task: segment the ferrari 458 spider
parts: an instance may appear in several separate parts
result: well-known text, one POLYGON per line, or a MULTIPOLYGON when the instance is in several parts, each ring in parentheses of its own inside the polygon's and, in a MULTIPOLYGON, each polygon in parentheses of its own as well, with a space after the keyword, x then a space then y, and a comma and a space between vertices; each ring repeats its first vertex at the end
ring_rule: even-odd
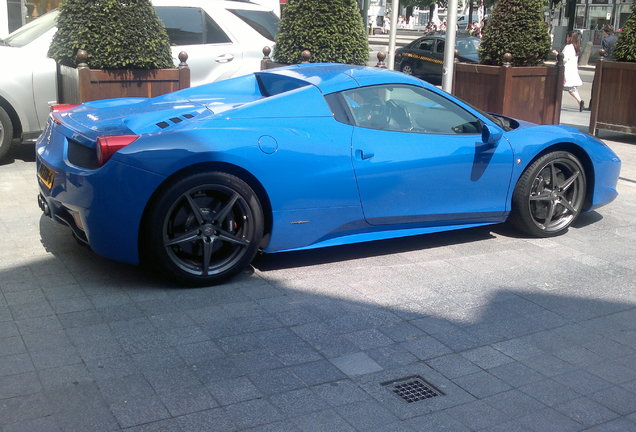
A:
POLYGON ((259 249, 267 253, 307 249, 501 223, 508 220, 529 235, 545 237, 563 234, 580 213, 611 202, 617 195, 616 187, 621 160, 602 142, 571 127, 537 125, 482 112, 416 78, 398 72, 339 64, 304 64, 270 70, 152 98, 126 98, 90 102, 64 111, 53 112, 36 146, 40 205, 46 215, 69 226, 77 239, 89 245, 95 253, 126 263, 148 263, 188 285, 217 284, 248 266, 259 249))

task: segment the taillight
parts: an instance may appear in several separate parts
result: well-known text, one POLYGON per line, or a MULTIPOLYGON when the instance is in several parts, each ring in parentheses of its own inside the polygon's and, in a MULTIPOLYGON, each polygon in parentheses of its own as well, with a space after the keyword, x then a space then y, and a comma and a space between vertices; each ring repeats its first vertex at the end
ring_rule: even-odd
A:
POLYGON ((58 113, 69 110, 73 108, 78 106, 80 104, 55 104, 50 106, 51 115, 50 116, 55 123, 61 126, 62 122, 58 117, 57 117, 51 114, 56 113, 58 113))
POLYGON ((108 161, 113 154, 119 150, 127 146, 139 138, 139 135, 113 135, 111 136, 102 136, 97 138, 96 152, 97 152, 98 165, 101 166, 108 161))
POLYGON ((79 105, 80 104, 54 104, 56 105, 51 105, 50 110, 51 108, 51 112, 60 112, 69 110, 79 105))

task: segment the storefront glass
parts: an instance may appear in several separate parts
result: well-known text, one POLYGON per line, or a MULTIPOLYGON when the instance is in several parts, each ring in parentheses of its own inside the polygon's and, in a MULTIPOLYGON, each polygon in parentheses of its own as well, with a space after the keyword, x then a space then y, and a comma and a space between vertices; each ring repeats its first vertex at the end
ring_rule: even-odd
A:
POLYGON ((610 24, 611 17, 612 11, 612 6, 590 6, 588 10, 587 28, 591 30, 601 30, 605 24, 610 24))

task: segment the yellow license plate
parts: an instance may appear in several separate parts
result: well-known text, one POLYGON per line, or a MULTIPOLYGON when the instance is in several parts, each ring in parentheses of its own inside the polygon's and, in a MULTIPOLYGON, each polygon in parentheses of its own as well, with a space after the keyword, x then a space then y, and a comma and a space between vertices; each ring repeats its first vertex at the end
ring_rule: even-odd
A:
POLYGON ((49 168, 43 163, 41 163, 38 172, 38 177, 47 188, 51 189, 52 187, 55 175, 55 172, 49 168))

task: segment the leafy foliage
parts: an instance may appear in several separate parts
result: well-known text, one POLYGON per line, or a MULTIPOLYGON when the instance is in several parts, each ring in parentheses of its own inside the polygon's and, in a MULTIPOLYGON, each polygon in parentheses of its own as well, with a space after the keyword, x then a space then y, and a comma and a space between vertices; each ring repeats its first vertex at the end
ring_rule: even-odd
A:
POLYGON ((285 8, 282 15, 274 49, 274 57, 276 61, 283 63, 298 63, 302 61, 301 56, 302 51, 306 49, 312 52, 310 62, 332 62, 363 65, 368 61, 369 51, 365 28, 355 0, 291 0, 285 8))
POLYGON ((632 6, 632 12, 630 16, 623 26, 623 31, 619 33, 619 37, 614 48, 613 53, 614 58, 618 61, 631 62, 636 62, 636 2, 632 6))
POLYGON ((513 66, 534 66, 542 63, 550 53, 550 41, 547 24, 544 20, 544 9, 543 0, 499 0, 495 5, 483 33, 480 49, 480 63, 502 66, 504 54, 508 52, 512 54, 513 58, 512 62, 513 66))
POLYGON ((63 65, 75 67, 76 63, 76 54, 79 49, 88 51, 88 63, 91 68, 104 69, 152 69, 173 67, 173 63, 168 36, 164 26, 156 14, 149 0, 65 0, 61 5, 57 22, 58 31, 54 36, 48 55, 63 65))

